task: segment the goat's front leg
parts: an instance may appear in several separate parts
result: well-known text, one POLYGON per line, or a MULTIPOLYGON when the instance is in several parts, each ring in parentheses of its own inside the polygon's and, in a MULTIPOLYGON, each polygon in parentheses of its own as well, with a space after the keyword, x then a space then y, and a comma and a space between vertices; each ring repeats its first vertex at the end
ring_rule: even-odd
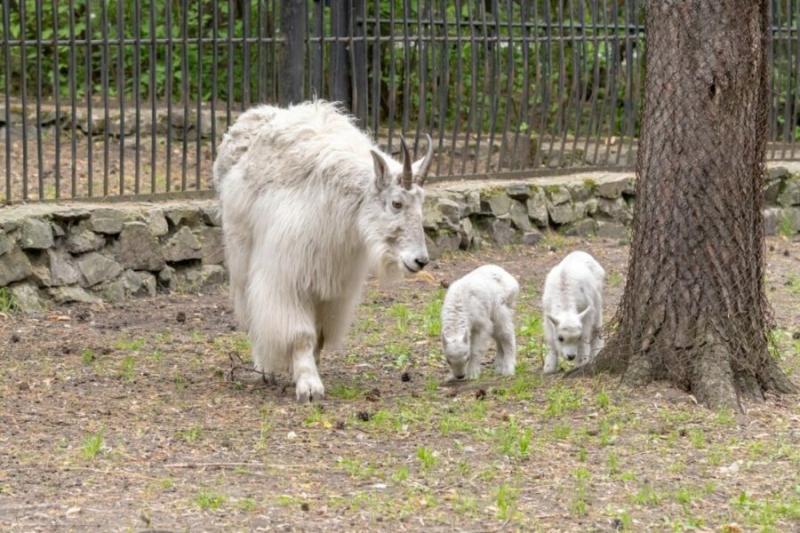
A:
POLYGON ((316 344, 316 339, 309 335, 300 337, 292 346, 292 352, 293 377, 296 389, 296 397, 298 401, 303 402, 318 400, 324 398, 325 391, 318 372, 315 360, 316 344))

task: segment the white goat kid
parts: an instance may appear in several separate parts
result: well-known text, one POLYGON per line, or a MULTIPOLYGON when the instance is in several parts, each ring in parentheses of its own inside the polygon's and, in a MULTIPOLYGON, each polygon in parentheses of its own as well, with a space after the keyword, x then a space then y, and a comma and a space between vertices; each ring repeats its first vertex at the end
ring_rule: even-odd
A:
POLYGON ((544 373, 553 373, 557 371, 559 356, 563 356, 570 361, 577 360, 576 364, 581 365, 590 362, 603 347, 601 331, 603 321, 602 312, 602 297, 605 273, 599 263, 589 254, 581 251, 575 251, 568 255, 547 274, 543 295, 544 335, 548 350, 543 369, 544 373))
POLYGON ((501 267, 494 265, 483 265, 451 284, 445 297, 441 314, 443 351, 451 369, 453 379, 476 379, 480 373, 482 360, 488 348, 491 339, 495 340, 497 351, 495 366, 497 372, 503 375, 514 375, 516 363, 516 345, 513 316, 519 285, 515 278, 501 267))
POLYGON ((317 370, 321 348, 337 346, 345 336, 367 275, 374 267, 382 277, 420 271, 429 261, 422 224, 423 183, 431 161, 432 145, 429 137, 426 156, 412 165, 406 144, 402 139, 403 164, 386 155, 333 104, 317 100, 283 109, 264 105, 246 111, 224 136, 214 166, 214 177, 221 204, 226 258, 235 313, 240 325, 250 333, 254 366, 268 375, 286 371, 293 377, 298 401, 322 399, 325 390, 317 370))

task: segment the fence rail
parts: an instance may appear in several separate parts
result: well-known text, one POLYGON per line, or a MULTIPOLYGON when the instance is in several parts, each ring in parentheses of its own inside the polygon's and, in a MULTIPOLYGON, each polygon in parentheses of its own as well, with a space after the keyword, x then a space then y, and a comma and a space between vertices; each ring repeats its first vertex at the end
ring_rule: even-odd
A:
MULTIPOLYGON (((436 144, 435 177, 516 176, 560 169, 630 167, 635 160, 644 67, 643 0, 197 0, 0 0, 0 168, 4 174, 3 202, 166 194, 208 190, 215 149, 223 133, 242 110, 258 103, 288 103, 316 96, 343 102, 386 150, 397 152, 401 133, 418 144, 424 133, 430 132, 436 144)), ((798 159, 800 133, 797 100, 800 89, 800 3, 790 0, 773 1, 772 85, 770 118, 771 159, 798 159)))

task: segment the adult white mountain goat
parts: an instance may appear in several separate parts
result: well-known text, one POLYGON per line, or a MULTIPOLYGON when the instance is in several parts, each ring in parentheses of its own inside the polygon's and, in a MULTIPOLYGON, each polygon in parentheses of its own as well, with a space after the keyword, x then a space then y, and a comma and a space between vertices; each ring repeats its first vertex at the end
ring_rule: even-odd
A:
POLYGON ((432 157, 432 143, 429 136, 426 156, 412 164, 406 143, 401 140, 403 156, 402 165, 384 153, 333 104, 317 100, 285 108, 258 106, 242 114, 223 138, 213 170, 221 205, 226 257, 235 313, 240 326, 248 330, 255 367, 267 374, 286 371, 293 377, 299 402, 323 398, 324 388, 317 369, 321 348, 339 345, 346 333, 366 277, 373 267, 382 276, 422 270, 429 260, 422 223, 423 185, 432 157))
POLYGON ((590 362, 603 347, 601 332, 603 321, 603 290, 605 271, 597 261, 589 254, 581 251, 576 251, 569 254, 547 274, 542 300, 544 317, 544 335, 548 350, 543 369, 544 374, 557 372, 559 356, 564 356, 571 361, 577 359, 576 364, 581 365, 590 362))

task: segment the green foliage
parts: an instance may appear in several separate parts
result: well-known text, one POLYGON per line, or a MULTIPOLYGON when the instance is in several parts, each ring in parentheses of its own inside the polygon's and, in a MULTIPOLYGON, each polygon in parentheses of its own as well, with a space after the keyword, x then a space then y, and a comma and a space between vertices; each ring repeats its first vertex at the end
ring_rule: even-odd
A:
POLYGON ((16 310, 16 304, 14 300, 13 296, 7 287, 0 287, 0 312, 7 313, 12 312, 16 310))
POLYGON ((419 460, 423 470, 427 471, 431 469, 435 465, 437 461, 436 457, 433 452, 429 448, 423 447, 419 447, 416 454, 418 459, 419 460))
POLYGON ((103 431, 87 436, 84 440, 81 447, 81 453, 84 459, 89 460, 95 459, 102 451, 104 447, 104 440, 102 432, 103 431))
POLYGON ((194 502, 201 510, 214 511, 222 507, 225 503, 227 499, 224 495, 219 494, 209 490, 201 490, 195 497, 194 502))

